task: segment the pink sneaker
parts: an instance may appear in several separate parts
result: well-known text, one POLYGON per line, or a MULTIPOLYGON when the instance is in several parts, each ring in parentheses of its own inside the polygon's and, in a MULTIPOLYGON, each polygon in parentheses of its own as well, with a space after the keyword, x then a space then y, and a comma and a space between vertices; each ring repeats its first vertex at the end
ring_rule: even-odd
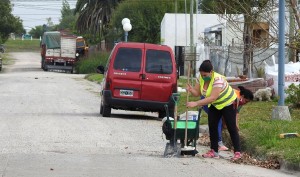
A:
POLYGON ((234 157, 230 159, 234 161, 240 159, 241 157, 241 153, 239 152, 235 152, 234 155, 234 157))
POLYGON ((219 146, 218 150, 221 151, 228 151, 228 148, 227 147, 223 145, 224 146, 219 146))
POLYGON ((216 153, 212 148, 211 150, 206 153, 207 154, 202 154, 202 157, 205 158, 214 158, 219 159, 219 157, 218 153, 216 153))

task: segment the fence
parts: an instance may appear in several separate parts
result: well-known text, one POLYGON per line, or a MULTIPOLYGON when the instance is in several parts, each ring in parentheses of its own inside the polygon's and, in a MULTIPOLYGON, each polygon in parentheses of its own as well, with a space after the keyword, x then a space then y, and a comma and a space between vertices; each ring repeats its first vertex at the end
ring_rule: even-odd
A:
MULTIPOLYGON (((243 73, 243 60, 244 50, 243 46, 239 47, 230 47, 230 46, 226 48, 216 46, 218 47, 209 47, 209 50, 206 49, 205 51, 209 51, 208 55, 210 58, 214 67, 214 70, 218 72, 227 76, 235 76, 239 75, 243 73)), ((269 48, 267 49, 255 49, 251 54, 253 57, 253 61, 249 63, 247 63, 248 67, 248 77, 262 77, 261 74, 264 74, 265 65, 265 61, 268 64, 272 64, 272 57, 274 54, 276 63, 278 63, 278 52, 277 54, 278 49, 276 48, 269 48)), ((286 55, 286 62, 288 61, 287 54, 286 55)))

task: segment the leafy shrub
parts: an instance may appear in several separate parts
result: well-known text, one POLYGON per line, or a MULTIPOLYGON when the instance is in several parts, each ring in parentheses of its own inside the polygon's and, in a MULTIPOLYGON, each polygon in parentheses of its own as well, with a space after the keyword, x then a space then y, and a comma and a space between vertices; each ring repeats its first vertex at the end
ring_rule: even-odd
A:
POLYGON ((285 91, 286 95, 287 93, 288 95, 286 99, 286 102, 293 104, 294 107, 298 107, 299 109, 300 105, 300 84, 296 85, 293 82, 285 91))
POLYGON ((257 77, 261 78, 265 78, 265 69, 262 67, 257 67, 254 65, 256 71, 257 77))
POLYGON ((101 65, 105 65, 109 56, 109 54, 110 53, 101 51, 101 52, 94 53, 89 55, 87 58, 83 58, 78 62, 76 64, 76 69, 77 73, 82 74, 84 74, 95 73, 96 71, 97 66, 101 65))

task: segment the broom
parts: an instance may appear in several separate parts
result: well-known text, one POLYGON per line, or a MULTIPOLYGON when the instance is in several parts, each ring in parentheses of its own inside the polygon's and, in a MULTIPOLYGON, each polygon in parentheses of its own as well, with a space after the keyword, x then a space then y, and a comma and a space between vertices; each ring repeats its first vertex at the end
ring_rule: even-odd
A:
MULTIPOLYGON (((188 130, 188 109, 186 106, 186 113, 185 128, 185 132, 184 147, 180 149, 182 150, 180 151, 190 151, 195 149, 194 147, 188 146, 187 145, 187 140, 188 136, 187 138, 188 130)), ((190 82, 190 73, 191 67, 191 63, 189 60, 188 68, 187 83, 189 86, 190 82)), ((190 101, 189 100, 189 92, 187 92, 186 102, 190 101)))

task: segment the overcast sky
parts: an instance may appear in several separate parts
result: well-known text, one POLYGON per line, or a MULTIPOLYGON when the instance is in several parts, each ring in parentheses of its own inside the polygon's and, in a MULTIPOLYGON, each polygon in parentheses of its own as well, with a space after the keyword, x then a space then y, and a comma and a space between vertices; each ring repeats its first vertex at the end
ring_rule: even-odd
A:
MULTIPOLYGON (((47 22, 46 18, 47 18, 51 17, 52 21, 54 24, 58 24, 61 17, 62 0, 11 0, 11 4, 13 4, 13 9, 12 13, 16 16, 19 16, 23 21, 23 25, 26 30, 29 31, 36 26, 46 24, 47 22)), ((67 0, 70 5, 71 8, 75 8, 75 7, 77 0, 67 0)))

